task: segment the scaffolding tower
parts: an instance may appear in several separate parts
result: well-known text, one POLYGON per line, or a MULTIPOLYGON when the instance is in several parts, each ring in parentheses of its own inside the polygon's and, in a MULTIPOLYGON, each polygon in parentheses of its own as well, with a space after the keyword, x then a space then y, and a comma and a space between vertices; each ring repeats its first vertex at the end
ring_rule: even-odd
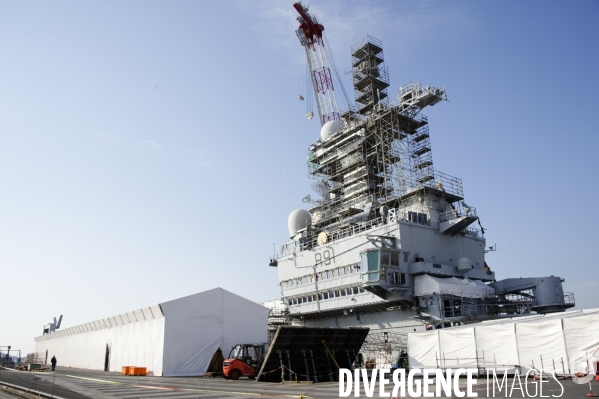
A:
POLYGON ((389 80, 388 71, 384 63, 384 58, 382 44, 379 40, 367 35, 367 36, 351 48, 352 66, 352 78, 354 89, 354 95, 358 114, 365 115, 370 114, 378 103, 383 103, 388 104, 388 98, 387 89, 389 86, 389 80))
POLYGON ((385 65, 382 42, 370 36, 367 36, 351 48, 352 64, 352 79, 354 87, 355 105, 341 115, 345 128, 329 137, 317 140, 310 148, 308 155, 308 165, 310 176, 317 181, 311 186, 322 198, 310 201, 314 227, 318 230, 324 230, 333 224, 358 215, 366 219, 382 216, 388 207, 397 207, 403 196, 423 187, 433 190, 438 194, 451 196, 450 203, 463 199, 462 187, 459 179, 434 171, 427 118, 419 113, 424 107, 433 105, 447 98, 444 89, 412 83, 400 89, 395 103, 390 105, 387 90, 389 86, 389 75, 385 65))

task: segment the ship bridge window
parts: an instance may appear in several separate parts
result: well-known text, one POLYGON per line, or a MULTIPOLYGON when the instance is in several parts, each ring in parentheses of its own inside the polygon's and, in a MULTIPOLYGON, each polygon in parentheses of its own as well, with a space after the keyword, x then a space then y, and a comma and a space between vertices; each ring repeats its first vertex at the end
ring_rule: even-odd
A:
MULTIPOLYGON (((377 281, 382 279, 386 279, 387 266, 392 265, 393 253, 385 251, 370 251, 362 254, 362 264, 363 276, 366 276, 368 281, 377 281)), ((397 261, 398 257, 394 260, 397 261)))
POLYGON ((385 252, 381 252, 381 265, 390 266, 399 266, 399 253, 397 252, 389 252, 383 251, 385 252))
POLYGON ((373 281, 378 280, 379 274, 378 272, 379 268, 379 251, 370 251, 363 256, 363 269, 368 271, 367 276, 368 276, 368 280, 373 281))
POLYGON ((428 219, 428 215, 424 213, 408 211, 408 219, 410 222, 424 225, 428 225, 429 224, 428 219))
POLYGON ((389 252, 381 252, 381 256, 380 261, 381 265, 389 265, 390 261, 390 256, 389 252))

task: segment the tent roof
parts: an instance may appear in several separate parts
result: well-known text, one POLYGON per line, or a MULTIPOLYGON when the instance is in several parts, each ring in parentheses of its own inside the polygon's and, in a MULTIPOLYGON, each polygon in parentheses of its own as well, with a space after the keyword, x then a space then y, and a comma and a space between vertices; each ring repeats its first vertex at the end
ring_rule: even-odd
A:
POLYGON ((166 317, 161 306, 165 305, 170 306, 188 300, 196 301, 201 299, 202 296, 208 297, 218 290, 222 291, 223 294, 230 298, 240 299, 249 303, 253 303, 258 307, 262 308, 263 306, 218 287, 213 289, 190 295, 169 301, 117 315, 66 328, 60 329, 54 332, 33 338, 36 341, 53 337, 58 337, 89 332, 107 328, 111 328, 123 325, 135 323, 142 321, 162 318, 166 317))

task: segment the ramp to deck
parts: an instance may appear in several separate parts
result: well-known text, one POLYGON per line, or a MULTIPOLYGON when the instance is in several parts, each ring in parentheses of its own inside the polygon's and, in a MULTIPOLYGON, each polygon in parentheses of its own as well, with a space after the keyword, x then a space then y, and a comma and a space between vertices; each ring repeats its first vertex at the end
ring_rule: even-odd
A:
POLYGON ((298 381, 335 381, 338 377, 338 368, 350 368, 369 332, 369 328, 335 328, 313 327, 279 326, 260 370, 257 376, 257 380, 298 381))

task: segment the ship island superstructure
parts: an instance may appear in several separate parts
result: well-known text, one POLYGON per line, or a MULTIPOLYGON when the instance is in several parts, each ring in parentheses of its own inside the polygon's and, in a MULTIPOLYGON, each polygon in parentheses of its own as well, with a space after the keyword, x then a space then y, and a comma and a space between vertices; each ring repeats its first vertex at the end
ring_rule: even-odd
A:
POLYGON ((369 326, 372 331, 403 332, 444 327, 494 318, 562 311, 575 305, 573 295, 563 292, 562 278, 553 276, 496 280, 495 272, 485 263, 485 254, 488 250, 477 209, 466 204, 461 180, 434 169, 428 119, 421 110, 447 99, 445 89, 413 83, 400 87, 392 102, 387 91, 390 85, 381 42, 369 35, 351 48, 354 103, 346 112, 339 112, 331 98, 333 85, 327 61, 322 56, 324 45, 318 35, 324 29, 303 5, 297 2, 294 6, 300 12, 298 36, 306 51, 316 97, 321 125, 320 137, 310 145, 307 157, 309 175, 314 181, 312 188, 321 198, 304 198, 309 208, 292 211, 288 221, 290 238, 269 263, 278 270, 285 313, 297 324, 308 326, 369 326))

